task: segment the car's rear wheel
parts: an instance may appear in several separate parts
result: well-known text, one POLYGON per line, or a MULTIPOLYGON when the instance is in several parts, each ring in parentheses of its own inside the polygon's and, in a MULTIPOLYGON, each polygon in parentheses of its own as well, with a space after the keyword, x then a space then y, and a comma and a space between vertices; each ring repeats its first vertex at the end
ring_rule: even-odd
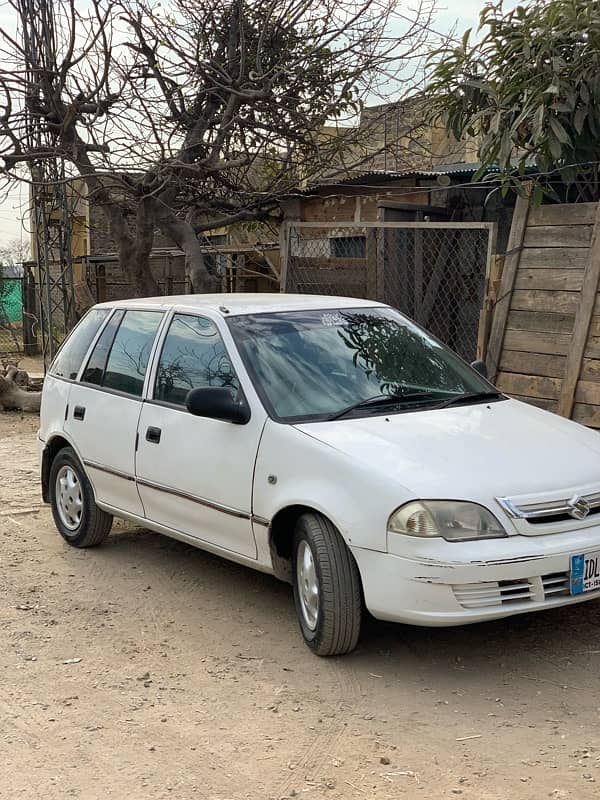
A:
POLYGON ((97 545, 104 541, 110 532, 113 520, 112 516, 102 510, 96 505, 92 487, 73 449, 67 446, 57 454, 51 466, 49 483, 51 507, 56 527, 65 540, 72 546, 83 548, 97 545))
POLYGON ((362 614, 362 602, 359 572, 353 557, 340 534, 328 519, 317 513, 308 513, 301 516, 296 524, 293 552, 294 598, 300 626, 305 642, 319 656, 341 655, 353 651, 359 638, 362 614))

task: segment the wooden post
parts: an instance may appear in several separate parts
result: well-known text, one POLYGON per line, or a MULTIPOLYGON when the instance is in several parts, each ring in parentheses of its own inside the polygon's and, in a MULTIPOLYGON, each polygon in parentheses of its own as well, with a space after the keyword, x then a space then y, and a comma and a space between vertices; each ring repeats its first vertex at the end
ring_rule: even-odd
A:
POLYGON ((106 272, 104 264, 96 264, 96 302, 98 303, 106 301, 106 272))
POLYGON ((225 254, 225 264, 222 277, 221 275, 221 291, 224 293, 228 293, 234 291, 233 286, 233 256, 230 254, 225 254))
POLYGON ((373 228, 369 228, 366 232, 366 295, 367 299, 378 300, 377 271, 377 229, 373 228))
POLYGON ((280 227, 280 257, 281 269, 280 292, 284 293, 288 291, 287 281, 288 277, 289 242, 290 232, 290 223, 284 221, 280 227))
MULTIPOLYGON (((423 282, 424 274, 423 251, 423 230, 419 229, 414 229, 414 238, 414 319, 420 324, 426 324, 422 314, 423 296, 423 282)), ((420 221, 423 217, 422 213, 417 213, 415 218, 420 221)))
POLYGON ((575 315, 574 325, 567 356, 566 372, 562 383, 557 410, 560 415, 570 418, 573 408, 576 389, 579 378, 593 314, 600 280, 600 202, 597 206, 588 260, 584 274, 580 297, 581 301, 578 306, 575 315))
POLYGON ((173 277, 172 262, 172 258, 171 254, 167 254, 165 264, 165 290, 164 294, 168 296, 173 295, 173 277))
POLYGON ((488 341, 490 333, 491 317, 497 294, 497 285, 502 273, 501 268, 502 262, 496 254, 498 224, 494 222, 488 234, 488 243, 486 259, 486 268, 484 288, 484 300, 480 314, 477 345, 477 359, 485 361, 488 341))
POLYGON ((386 232, 385 228, 380 227, 375 229, 376 233, 376 300, 382 302, 388 302, 385 289, 385 256, 386 232))
POLYGON ((530 188, 526 187, 526 196, 518 196, 516 201, 507 249, 499 294, 494 311, 486 360, 490 380, 494 381, 498 373, 498 369, 507 321, 516 277, 521 256, 530 207, 530 188))
POLYGON ((243 254, 240 254, 235 257, 235 292, 245 292, 245 263, 246 259, 243 254))
POLYGON ((486 280, 484 302, 480 317, 477 350, 477 359, 485 361, 486 359, 494 308, 499 294, 504 262, 504 256, 494 254, 491 261, 489 274, 486 280))
POLYGON ((36 297, 35 280, 33 271, 30 264, 23 264, 22 298, 23 312, 23 347, 25 355, 29 356, 37 354, 38 350, 37 339, 35 331, 36 315, 36 297))

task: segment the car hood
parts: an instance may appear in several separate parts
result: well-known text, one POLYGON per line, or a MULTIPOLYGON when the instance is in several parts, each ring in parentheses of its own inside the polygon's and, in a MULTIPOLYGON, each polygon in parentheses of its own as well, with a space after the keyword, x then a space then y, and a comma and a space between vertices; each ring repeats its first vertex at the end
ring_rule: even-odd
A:
POLYGON ((553 414, 514 400, 503 401, 413 412, 296 425, 302 432, 362 463, 368 468, 398 482, 417 497, 425 499, 446 498, 470 500, 487 503, 494 497, 543 493, 600 483, 600 434, 553 414))

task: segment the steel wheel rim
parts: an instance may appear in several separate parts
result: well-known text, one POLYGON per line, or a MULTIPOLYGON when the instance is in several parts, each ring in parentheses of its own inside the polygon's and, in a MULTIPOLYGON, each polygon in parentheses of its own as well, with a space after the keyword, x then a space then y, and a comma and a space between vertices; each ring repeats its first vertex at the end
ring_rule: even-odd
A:
POLYGON ((60 520, 67 530, 71 531, 75 531, 80 525, 83 512, 83 498, 81 486, 78 476, 74 469, 70 465, 65 465, 60 468, 57 475, 55 487, 56 505, 60 520))
POLYGON ((319 611, 319 586, 312 549, 308 543, 303 540, 298 547, 296 561, 296 579, 299 599, 303 618, 306 625, 313 632, 317 627, 319 611))

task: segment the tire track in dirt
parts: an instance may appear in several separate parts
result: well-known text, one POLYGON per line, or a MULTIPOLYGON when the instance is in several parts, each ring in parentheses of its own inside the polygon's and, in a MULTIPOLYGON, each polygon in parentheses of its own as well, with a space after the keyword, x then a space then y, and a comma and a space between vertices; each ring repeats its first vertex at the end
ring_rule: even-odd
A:
POLYGON ((298 783, 298 771, 310 769, 317 780, 321 780, 319 774, 323 772, 334 751, 348 734, 348 725, 336 718, 345 711, 345 707, 349 705, 355 714, 361 714, 366 708, 366 698, 362 695, 359 681, 355 669, 348 663, 349 657, 321 659, 321 662, 331 668, 338 689, 335 706, 329 723, 323 726, 312 742, 300 749, 294 759, 297 765, 294 775, 286 776, 277 785, 275 797, 285 796, 291 792, 298 783))
MULTIPOLYGON (((35 751, 43 750, 48 738, 48 721, 58 712, 49 710, 59 702, 57 701, 40 704, 47 707, 50 717, 44 716, 32 703, 26 704, 21 697, 20 702, 16 702, 7 695, 6 691, 0 689, 0 711, 2 718, 2 724, 8 723, 13 730, 35 751)), ((102 776, 106 777, 114 774, 114 761, 101 753, 98 748, 94 748, 93 755, 87 757, 78 749, 77 758, 87 762, 87 768, 95 771, 98 777, 102 776)), ((68 739, 64 746, 66 751, 70 751, 70 744, 68 739)), ((66 724, 63 719, 62 724, 66 724)))
MULTIPOLYGON (((318 732, 312 741, 293 753, 290 759, 297 767, 285 775, 270 789, 278 797, 291 791, 298 780, 301 771, 310 771, 317 781, 348 732, 348 726, 338 719, 350 707, 354 713, 359 715, 366 711, 365 699, 361 697, 360 685, 355 671, 347 662, 342 664, 343 659, 323 659, 318 662, 330 669, 336 687, 334 708, 325 716, 318 732)), ((139 621, 140 628, 144 630, 144 638, 139 640, 140 650, 147 651, 149 643, 160 641, 171 636, 170 626, 164 623, 178 613, 174 606, 190 609, 189 599, 198 591, 198 579, 194 580, 193 573, 187 574, 186 567, 180 565, 181 555, 178 543, 173 546, 173 556, 178 565, 171 569, 165 567, 165 561, 156 562, 155 543, 152 537, 149 542, 152 549, 151 558, 144 560, 143 569, 135 571, 135 581, 139 586, 147 582, 153 589, 131 608, 132 615, 139 621)), ((208 748, 198 745, 202 774, 214 774, 214 769, 223 772, 223 761, 208 748)), ((214 641, 220 641, 222 623, 220 619, 211 624, 211 615, 202 616, 202 629, 214 641)), ((95 567, 90 571, 96 582, 111 574, 112 561, 95 567)), ((247 774, 228 761, 227 770, 243 786, 248 780, 247 774)), ((146 537, 159 536, 149 533, 145 536, 140 528, 140 541, 135 546, 144 547, 146 537)), ((233 671, 237 667, 235 658, 222 654, 222 658, 229 662, 233 671)), ((209 556, 210 580, 214 581, 214 563, 209 556)), ((207 654, 215 663, 219 662, 219 655, 207 654)))

